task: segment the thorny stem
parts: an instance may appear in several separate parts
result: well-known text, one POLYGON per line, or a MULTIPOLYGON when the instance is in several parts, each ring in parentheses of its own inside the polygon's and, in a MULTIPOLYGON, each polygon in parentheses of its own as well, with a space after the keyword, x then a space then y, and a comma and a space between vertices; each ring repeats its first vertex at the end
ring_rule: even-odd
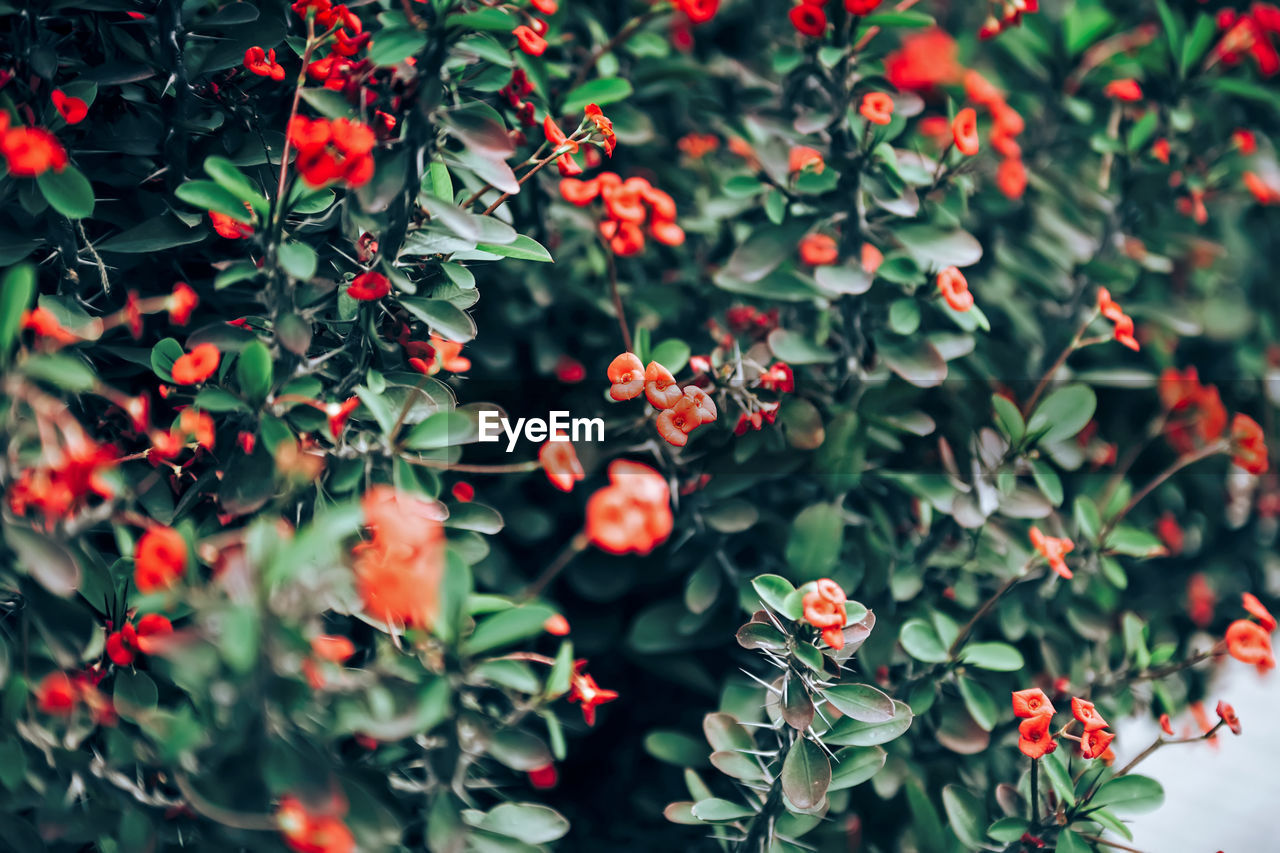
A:
POLYGON ((587 547, 588 540, 584 530, 575 535, 560 553, 538 578, 527 586, 520 594, 520 599, 529 599, 535 597, 563 571, 575 556, 587 547))
POLYGON ((1097 312, 1093 312, 1079 327, 1071 340, 1042 377, 1028 400, 1023 406, 1022 413, 1024 418, 1030 414, 1053 378, 1072 353, 1078 349, 1085 331, 1097 316, 1097 312))
MULTIPOLYGON (((468 210, 488 192, 494 188, 493 183, 487 182, 477 190, 460 205, 461 209, 468 210)), ((526 161, 516 168, 536 162, 546 145, 545 141, 526 161)))
MULTIPOLYGON (((560 155, 554 151, 551 154, 539 161, 524 175, 517 180, 518 185, 523 186, 530 178, 560 155)), ((509 199, 515 193, 505 192, 483 211, 482 215, 490 215, 499 207, 509 199)))
POLYGON ((622 338, 626 352, 634 352, 633 340, 630 332, 622 299, 620 294, 618 280, 616 258, 612 248, 602 240, 606 256, 611 296, 621 333, 622 338))
MULTIPOLYGON (((768 849, 776 813, 783 805, 781 779, 780 771, 771 786, 759 812, 752 819, 750 829, 738 849, 742 853, 763 853, 768 849)), ((788 753, 795 743, 794 739, 780 750, 777 759, 780 767, 784 764, 788 753)), ((798 733, 795 738, 803 737, 798 733)))
POLYGON ((1107 536, 1119 523, 1122 519, 1157 488, 1179 471, 1198 462, 1218 454, 1228 452, 1230 448, 1230 441, 1221 440, 1192 453, 1184 455, 1135 494, 1123 508, 1105 524, 1102 532, 1099 537, 1099 543, 1104 542, 1107 536))
POLYGON ((994 608, 999 601, 1021 581, 1031 579, 1032 575, 1028 574, 1029 562, 1021 571, 1008 579, 1001 586, 979 609, 961 629, 948 650, 948 657, 953 659, 978 623, 994 608))

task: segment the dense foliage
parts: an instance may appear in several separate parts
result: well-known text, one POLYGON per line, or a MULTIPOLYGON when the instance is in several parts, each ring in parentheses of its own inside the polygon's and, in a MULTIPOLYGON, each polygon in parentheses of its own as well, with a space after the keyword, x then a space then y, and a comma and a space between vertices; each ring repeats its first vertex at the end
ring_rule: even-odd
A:
POLYGON ((1131 0, 826 0, 375 0, 364 2, 0 2, 0 392, 5 406, 0 611, 0 848, 15 850, 507 851, 560 850, 1091 850, 1126 844, 1125 816, 1160 806, 1163 791, 1138 765, 1153 750, 1244 730, 1209 678, 1227 656, 1271 670, 1280 487, 1268 458, 1280 396, 1280 303, 1270 281, 1279 202, 1280 8, 1264 3, 1131 0), (1162 720, 1155 744, 1117 743, 1107 721, 1134 714, 1162 720))

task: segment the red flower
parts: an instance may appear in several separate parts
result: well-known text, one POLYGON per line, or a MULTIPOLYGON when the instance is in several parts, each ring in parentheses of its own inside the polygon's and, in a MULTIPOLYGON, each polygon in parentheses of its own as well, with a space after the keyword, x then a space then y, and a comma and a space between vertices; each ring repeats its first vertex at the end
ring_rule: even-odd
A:
POLYGON ((1247 592, 1242 595, 1242 605, 1245 610, 1257 619, 1264 629, 1269 632, 1274 632, 1277 628, 1277 620, 1267 609, 1256 596, 1247 592))
POLYGON ((546 632, 554 636, 567 636, 570 632, 570 625, 567 619, 561 614, 553 614, 544 621, 543 628, 546 632))
POLYGON ((1263 474, 1269 469, 1268 452, 1262 427, 1250 417, 1238 412, 1232 421, 1231 430, 1231 438, 1233 449, 1232 463, 1252 474, 1263 474))
POLYGON ((585 478, 585 472, 572 443, 566 439, 563 440, 547 440, 539 450, 538 459, 551 484, 560 491, 569 492, 573 489, 575 483, 585 478))
POLYGON ((642 555, 650 552, 670 535, 673 525, 669 502, 669 490, 666 482, 658 472, 648 466, 623 460, 615 460, 608 468, 610 485, 597 491, 588 502, 586 532, 589 541, 609 553, 619 554, 634 552, 642 555))
POLYGON ((1040 715, 1053 716, 1055 711, 1049 699, 1040 688, 1030 688, 1012 693, 1012 704, 1015 717, 1024 718, 1030 718, 1040 715))
POLYGON ((794 175, 807 169, 812 168, 814 172, 819 174, 823 172, 825 165, 823 157, 821 153, 812 148, 805 146, 796 146, 790 149, 788 158, 789 172, 794 175))
POLYGON ((1280 191, 1274 188, 1253 171, 1246 171, 1243 175, 1243 181, 1246 187, 1258 203, 1263 205, 1280 204, 1280 191))
POLYGON ((322 118, 312 119, 296 115, 288 125, 288 141, 298 151, 295 163, 304 181, 312 187, 319 187, 334 181, 343 181, 353 188, 361 186, 372 178, 374 167, 372 150, 376 142, 376 136, 372 129, 361 123, 344 118, 332 120, 322 118))
POLYGON ((1109 725, 1097 712, 1094 704, 1073 696, 1071 703, 1072 713, 1076 720, 1082 723, 1086 732, 1090 732, 1105 728, 1109 725))
POLYGON ((1180 554, 1184 546, 1184 533, 1175 516, 1170 512, 1165 512, 1157 521, 1155 527, 1156 532, 1170 554, 1175 555, 1180 554))
POLYGON ((712 19, 718 10, 720 0, 675 0, 675 6, 695 25, 704 23, 712 19))
POLYGON ((802 2, 801 4, 793 7, 789 14, 790 21, 798 32, 809 37, 819 37, 825 32, 828 22, 824 11, 820 5, 816 5, 810 2, 802 2))
MULTIPOLYGON (((531 786, 539 790, 546 790, 553 789, 558 784, 558 774, 554 764, 549 764, 543 767, 528 771, 528 776, 531 786)), ((546 2, 546 0, 535 0, 535 2, 546 2)))
POLYGON ((255 46, 247 49, 245 53, 244 64, 246 70, 255 75, 269 78, 273 80, 280 81, 284 79, 286 75, 285 69, 277 63, 275 50, 266 51, 261 47, 255 46))
POLYGON ((864 95, 859 111, 862 116, 870 122, 879 125, 888 125, 892 120, 894 105, 892 98, 884 92, 870 92, 864 95))
POLYGON ((823 640, 832 648, 838 650, 843 648, 844 642, 843 628, 847 622, 847 613, 844 606, 847 599, 843 589, 832 580, 823 578, 815 582, 814 589, 802 597, 803 621, 821 630, 823 640))
POLYGON ((952 124, 952 134, 958 150, 966 156, 976 155, 979 150, 979 140, 977 130, 977 118, 976 111, 972 108, 964 108, 957 113, 952 124))
POLYGON ((75 708, 78 696, 75 686, 64 672, 52 672, 45 676, 35 688, 33 692, 39 709, 42 713, 58 716, 69 716, 75 708))
POLYGON ((718 414, 716 407, 711 397, 698 387, 691 385, 684 388, 684 396, 693 403, 703 424, 714 422, 717 418, 718 414))
POLYGON ((351 415, 360 405, 359 397, 352 397, 340 404, 332 403, 325 407, 331 434, 335 439, 339 437, 351 415))
POLYGON ((977 71, 971 69, 964 72, 963 82, 966 95, 969 100, 994 110, 997 105, 1004 103, 1004 96, 998 88, 977 71))
POLYGON ((192 313, 199 303, 199 298, 195 291, 184 282, 178 282, 174 287, 168 305, 170 321, 176 325, 186 325, 189 321, 192 313))
POLYGON ((616 221, 610 220, 601 223, 600 228, 601 233, 609 242, 610 250, 619 257, 626 257, 634 255, 642 251, 645 243, 644 234, 639 225, 629 221, 616 221))
POLYGON ((436 505, 399 492, 392 486, 376 485, 365 494, 362 501, 366 522, 373 534, 370 540, 359 544, 353 550, 356 586, 368 614, 389 624, 420 627, 429 626, 437 608, 438 590, 444 564, 444 535, 440 515, 436 505))
POLYGON ((1116 735, 1102 730, 1085 731, 1081 738, 1080 746, 1082 758, 1091 759, 1104 757, 1116 735))
POLYGON ((6 159, 10 175, 17 177, 36 177, 50 170, 60 172, 69 164, 66 151, 54 135, 40 127, 21 127, 9 129, 9 113, 1 113, 0 118, 0 152, 6 159))
POLYGON ((1131 102, 1140 101, 1144 96, 1138 81, 1131 79, 1120 79, 1111 81, 1104 87, 1103 92, 1106 97, 1113 98, 1120 101, 1131 102))
POLYGON ((226 214, 210 210, 208 213, 215 232, 220 236, 227 239, 241 239, 252 235, 255 231, 251 225, 241 222, 226 214))
POLYGON ((67 96, 61 89, 54 89, 51 94, 51 100, 56 110, 68 124, 75 125, 86 119, 88 107, 85 101, 79 98, 67 96))
POLYGON ((612 121, 605 116, 598 105, 593 103, 587 105, 584 111, 585 118, 595 127, 596 132, 602 136, 601 144, 607 155, 611 157, 616 145, 616 136, 612 121))
POLYGON ((952 84, 961 78, 962 70, 957 61, 958 48, 954 39, 940 28, 931 28, 905 37, 899 50, 887 55, 884 61, 885 76, 897 89, 928 93, 940 86, 952 84))
POLYGON ((660 436, 673 446, 682 447, 688 443, 688 434, 703 423, 697 405, 690 398, 682 396, 673 405, 661 412, 656 421, 656 427, 660 436))
POLYGON ((881 4, 882 0, 845 0, 844 4, 847 11, 853 15, 866 15, 874 11, 881 4))
POLYGON ((674 222, 665 220, 651 222, 650 233, 660 244, 671 246, 678 246, 683 244, 686 236, 684 230, 674 222))
POLYGON ((1225 702, 1220 700, 1215 709, 1218 716, 1235 735, 1242 734, 1242 727, 1240 721, 1231 705, 1225 702))
POLYGON ((174 381, 179 384, 186 385, 198 384, 209 378, 218 369, 221 355, 215 344, 206 343, 199 345, 189 353, 176 359, 171 370, 174 381))
POLYGON ((1018 748, 1025 755, 1033 759, 1038 759, 1054 751, 1058 747, 1050 732, 1052 720, 1051 715, 1041 714, 1025 719, 1019 726, 1019 735, 1018 748))
POLYGON ((1133 334, 1134 330, 1134 322, 1111 297, 1109 291, 1105 288, 1099 288, 1098 297, 1098 307, 1103 316, 1112 321, 1115 327, 1114 333, 1115 339, 1133 351, 1138 351, 1140 346, 1133 334))
POLYGON ((863 243, 861 250, 861 255, 860 260, 863 270, 870 275, 874 275, 877 271, 883 262, 884 257, 882 252, 871 243, 863 243))
POLYGON ((996 180, 998 189, 1008 198, 1017 200, 1022 197, 1025 192, 1027 184, 1027 175, 1024 164, 1021 159, 1009 157, 1002 160, 997 170, 996 180))
POLYGON ((153 613, 142 616, 138 621, 133 634, 132 642, 136 650, 144 654, 155 654, 164 646, 164 639, 171 636, 174 630, 171 621, 162 615, 153 613))
POLYGON ((1257 143, 1255 134, 1251 131, 1246 129, 1238 129, 1233 132, 1231 139, 1233 144, 1243 155, 1249 156, 1257 152, 1257 143))
POLYGON ((1153 143, 1151 151, 1153 156, 1162 163, 1167 165, 1170 161, 1170 153, 1171 155, 1170 144, 1166 138, 1160 138, 1153 143))
POLYGON ((580 145, 575 141, 568 138, 555 122, 549 113, 544 119, 543 128, 546 139, 554 151, 561 151, 571 153, 577 153, 580 145))
POLYGON ((147 531, 137 543, 134 556, 135 565, 134 582, 140 592, 147 593, 171 588, 186 573, 188 560, 188 546, 182 535, 170 527, 156 526, 147 531))
POLYGON ((656 361, 652 361, 645 367, 645 392, 647 400, 657 409, 669 409, 678 403, 683 395, 682 389, 677 385, 673 375, 666 367, 656 361))
POLYGON ((599 184, 596 179, 586 180, 580 180, 573 178, 566 178, 560 181, 559 188, 563 199, 576 206, 586 206, 592 203, 600 194, 599 184))
POLYGON ((967 280, 957 267, 952 266, 944 269, 937 274, 937 286, 947 304, 954 310, 958 312, 967 312, 973 307, 974 301, 973 295, 968 289, 967 280))
POLYGON ((607 369, 607 376, 611 384, 610 395, 613 400, 620 401, 633 399, 641 394, 645 387, 645 373, 643 364, 636 355, 629 351, 616 356, 607 369))
POLYGON ((340 663, 344 662, 354 655, 356 650, 353 643, 349 638, 339 635, 320 635, 313 638, 310 642, 312 653, 319 659, 334 663, 340 663))
POLYGON ((531 0, 531 5, 544 15, 554 15, 558 10, 558 5, 557 0, 531 0))
POLYGON ((1070 539, 1045 536, 1037 527, 1032 527, 1030 533, 1030 539, 1033 546, 1048 562, 1051 568, 1065 579, 1071 579, 1073 574, 1066 564, 1064 558, 1066 554, 1073 550, 1074 544, 1070 539))
POLYGON ((1187 590, 1187 604, 1189 617, 1194 624, 1201 628, 1205 628, 1212 622, 1214 609, 1217 598, 1213 590, 1202 573, 1196 572, 1189 580, 1187 590))
POLYGON ((833 264, 838 260, 839 250, 836 241, 830 236, 823 234, 808 234, 800 241, 798 249, 801 261, 805 264, 811 266, 820 266, 833 264))
POLYGON ((367 271, 353 279, 347 291, 347 295, 355 300, 371 301, 380 299, 388 295, 391 289, 389 281, 385 275, 375 271, 367 271))
POLYGON ((760 378, 760 387, 780 393, 790 393, 794 391, 795 386, 793 369, 785 362, 778 362, 771 366, 760 378))
POLYGON ((355 853, 355 838, 345 824, 338 817, 309 812, 296 797, 287 796, 282 799, 276 816, 278 825, 288 847, 296 853, 355 853))
POLYGON ((1175 734, 1168 713, 1163 713, 1159 719, 1159 723, 1162 730, 1165 734, 1171 736, 1175 734))
POLYGON ((571 680, 571 685, 567 700, 571 702, 580 703, 582 708, 584 719, 588 726, 593 726, 596 719, 596 707, 614 700, 620 695, 615 691, 600 688, 592 676, 583 672, 586 664, 586 660, 577 660, 574 664, 571 680))
POLYGON ((1265 669, 1274 668, 1275 662, 1269 633, 1262 627, 1252 621, 1241 619, 1234 622, 1229 626, 1225 634, 1228 652, 1230 656, 1246 664, 1257 665, 1265 669))
POLYGON ((521 50, 531 56, 541 56, 548 47, 548 42, 526 25, 519 25, 512 31, 521 50))

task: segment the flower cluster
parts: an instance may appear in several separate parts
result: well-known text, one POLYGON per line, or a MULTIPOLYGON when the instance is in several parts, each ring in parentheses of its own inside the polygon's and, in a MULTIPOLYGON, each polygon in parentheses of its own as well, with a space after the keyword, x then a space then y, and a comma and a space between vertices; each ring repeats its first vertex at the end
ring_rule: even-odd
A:
POLYGON ((1114 301, 1106 288, 1099 288, 1097 300, 1099 313, 1114 324, 1114 339, 1135 352, 1141 348, 1134 335, 1134 323, 1131 317, 1123 311, 1120 305, 1114 301))
POLYGON ((1257 666, 1258 670, 1264 673, 1275 668, 1276 664, 1270 635, 1277 630, 1277 621, 1255 596, 1246 592, 1243 597, 1243 607, 1257 622, 1246 619, 1239 619, 1231 623, 1227 628, 1224 639, 1227 651, 1230 656, 1244 663, 1257 666))
MULTIPOLYGON (((1025 131, 1025 122, 1021 114, 1008 104, 1004 94, 993 84, 975 70, 971 69, 965 72, 963 80, 966 96, 972 101, 987 110, 991 117, 992 123, 989 139, 993 148, 1002 158, 996 174, 996 185, 1005 196, 1011 199, 1017 199, 1023 196, 1027 183, 1027 174, 1022 159, 1022 150, 1017 138, 1025 131)), ((975 128, 972 149, 976 154, 976 132, 975 128)), ((959 134, 955 135, 959 146, 959 134)))
POLYGON ((1047 536, 1038 528, 1033 526, 1030 531, 1030 540, 1033 547, 1048 563, 1051 569, 1065 579, 1071 579, 1073 575, 1065 560, 1065 555, 1071 552, 1074 548, 1074 544, 1070 539, 1047 536))
POLYGON ((1021 25, 1023 14, 1039 12, 1039 0, 988 0, 990 8, 989 12, 978 32, 978 38, 985 40, 994 38, 1009 28, 1021 25))
POLYGON ((845 608, 846 596, 842 588, 832 580, 823 578, 815 582, 813 589, 805 593, 802 599, 803 615, 804 621, 820 630, 823 641, 833 649, 838 650, 844 648, 845 640, 843 630, 848 621, 848 616, 845 608))
POLYGON ((1034 760, 1054 752, 1058 746, 1057 737, 1064 737, 1078 742, 1081 756, 1086 759, 1102 759, 1109 762, 1113 756, 1110 746, 1115 737, 1114 733, 1105 731, 1108 725, 1091 702, 1075 697, 1070 700, 1073 719, 1083 727, 1080 735, 1068 734, 1071 723, 1055 734, 1052 728, 1052 719, 1056 712, 1050 700, 1040 688, 1030 688, 1012 693, 1013 714, 1020 719, 1018 748, 1025 755, 1034 760))
POLYGON ((588 541, 605 551, 614 554, 636 553, 647 554, 668 538, 675 523, 670 506, 670 492, 666 480, 655 469, 642 464, 620 459, 610 463, 608 470, 609 485, 597 490, 588 501, 586 509, 586 534, 588 541))
POLYGON ((677 213, 675 202, 668 193, 651 185, 648 180, 637 176, 624 180, 614 172, 604 172, 588 180, 565 178, 560 183, 560 193, 565 200, 577 206, 588 206, 598 199, 602 204, 603 217, 599 224, 599 233, 614 254, 623 257, 639 254, 645 247, 646 225, 648 235, 663 245, 680 246, 685 240, 685 231, 675 222, 677 213))
POLYGON ((283 798, 276 813, 276 820, 287 847, 297 853, 354 853, 356 847, 354 835, 340 817, 346 810, 345 800, 335 794, 334 801, 323 811, 311 811, 297 797, 290 795, 283 798))
POLYGON ((367 614, 390 625, 423 628, 431 625, 437 608, 439 583, 443 569, 444 552, 443 516, 438 506, 386 485, 376 485, 366 492, 361 502, 370 539, 355 546, 352 553, 356 585, 367 614))
POLYGON ((321 187, 333 182, 341 182, 352 188, 360 187, 372 179, 374 171, 373 150, 376 140, 373 130, 360 122, 345 118, 333 119, 321 118, 311 119, 296 115, 288 125, 287 140, 297 151, 296 167, 305 182, 312 187, 321 187))
POLYGON ((672 446, 682 447, 687 444, 689 434, 699 426, 714 422, 717 418, 717 408, 708 394, 694 384, 681 388, 670 371, 664 365, 652 360, 646 367, 634 353, 626 352, 616 356, 607 369, 607 375, 611 385, 609 393, 614 401, 623 401, 636 398, 643 392, 651 405, 660 412, 656 421, 657 432, 672 446))
POLYGON ((119 631, 110 631, 105 646, 108 657, 118 666, 127 666, 132 664, 138 654, 153 654, 163 648, 164 640, 173 634, 173 626, 171 621, 163 615, 153 613, 142 616, 135 624, 127 621, 119 631))

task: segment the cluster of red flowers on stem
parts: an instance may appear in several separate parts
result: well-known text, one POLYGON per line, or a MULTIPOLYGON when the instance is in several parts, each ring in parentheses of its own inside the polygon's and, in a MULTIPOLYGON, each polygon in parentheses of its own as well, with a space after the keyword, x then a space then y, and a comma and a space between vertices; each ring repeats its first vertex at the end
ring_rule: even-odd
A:
POLYGON ((1119 304, 1114 301, 1106 288, 1099 288, 1098 295, 1098 309, 1100 313, 1114 324, 1114 339, 1135 352, 1141 348, 1134 335, 1134 322, 1131 317, 1124 312, 1119 304))
MULTIPOLYGON (((1164 430, 1166 438, 1173 449, 1182 454, 1192 453, 1197 447, 1208 445, 1220 439, 1227 433, 1228 414, 1216 386, 1202 383, 1194 366, 1183 369, 1169 368, 1161 374, 1158 392, 1167 415, 1164 430)), ((1251 474, 1261 474, 1269 470, 1269 454, 1263 429, 1253 418, 1237 412, 1231 419, 1229 436, 1233 463, 1251 474)))
POLYGON ((110 631, 105 646, 108 657, 118 666, 130 666, 138 654, 153 654, 161 649, 165 638, 173 635, 173 625, 169 619, 159 614, 152 613, 142 616, 135 624, 127 621, 119 631, 110 631))
POLYGON ((674 522, 670 507, 670 491, 667 483, 660 473, 648 466, 625 460, 614 460, 608 468, 609 485, 598 490, 589 499, 586 509, 586 540, 610 554, 634 553, 647 554, 670 535, 674 522))
POLYGON ((400 492, 388 485, 374 485, 362 498, 365 521, 371 533, 370 539, 355 546, 353 550, 353 564, 357 588, 368 614, 391 625, 423 628, 430 625, 437 609, 438 587, 443 570, 444 538, 441 515, 433 504, 400 492))
POLYGON ((1051 569, 1065 579, 1071 579, 1074 575, 1065 562, 1065 555, 1071 552, 1074 548, 1074 544, 1070 539, 1047 536, 1035 526, 1030 529, 1030 541, 1035 549, 1048 563, 1051 569))
POLYGON ((1273 41, 1280 37, 1280 8, 1270 3, 1254 2, 1246 12, 1226 7, 1218 12, 1216 23, 1223 36, 1212 52, 1212 59, 1230 67, 1239 64, 1246 53, 1252 58, 1260 73, 1268 77, 1280 72, 1280 54, 1273 41))
POLYGON ((823 641, 834 650, 842 649, 845 642, 843 629, 849 619, 845 608, 846 596, 842 588, 832 580, 823 578, 815 582, 813 589, 805 593, 802 598, 803 616, 804 621, 820 630, 823 641))
POLYGON ((657 431, 670 444, 681 448, 687 444, 689 434, 699 426, 714 422, 718 416, 716 406, 707 393, 694 384, 681 389, 670 370, 653 360, 646 367, 634 353, 626 352, 617 356, 608 366, 607 375, 611 383, 610 396, 614 401, 624 401, 636 398, 643 392, 651 405, 660 412, 656 420, 657 431))
POLYGON ((670 246, 680 246, 685 240, 685 232, 675 221, 677 213, 675 202, 668 193, 651 185, 647 179, 637 176, 624 180, 614 172, 604 172, 588 180, 565 178, 560 183, 560 193, 565 200, 577 206, 588 206, 598 199, 602 204, 603 217, 599 225, 599 233, 614 254, 621 257, 636 255, 644 249, 646 224, 648 235, 660 243, 670 246))
POLYGON ((1259 672, 1264 673, 1275 668, 1276 664, 1270 634, 1277 630, 1277 620, 1256 597, 1246 592, 1243 596, 1243 607, 1257 622, 1246 619, 1238 619, 1228 626, 1224 639, 1228 653, 1232 657, 1244 663, 1257 666, 1259 672))
POLYGON ((372 152, 376 139, 373 130, 360 122, 344 118, 333 120, 323 118, 311 119, 301 116, 293 116, 288 127, 288 141, 297 151, 295 165, 304 181, 312 187, 320 187, 330 183, 340 181, 353 188, 364 185, 373 177, 374 167, 372 152))
MULTIPOLYGON (((964 85, 967 97, 975 103, 987 110, 993 120, 989 138, 993 148, 1002 158, 996 174, 996 185, 1006 197, 1013 199, 1021 198, 1025 191, 1027 183, 1027 174, 1022 159, 1022 149, 1017 139, 1025 129, 1025 122, 1020 113, 1008 104, 1003 93, 978 72, 972 69, 965 72, 964 85)), ((972 152, 961 149, 964 154, 976 153, 976 131, 975 127, 972 152)), ((953 125, 953 135, 960 147, 960 136, 953 125)))
POLYGON ((1079 742, 1081 758, 1089 759, 1099 758, 1109 762, 1114 756, 1110 746, 1115 737, 1113 733, 1104 730, 1109 726, 1091 702, 1075 697, 1071 698, 1071 708, 1074 720, 1055 733, 1052 729, 1052 720, 1056 711, 1049 699, 1040 688, 1030 688, 1012 693, 1013 714, 1022 721, 1019 726, 1019 750, 1034 760, 1056 751, 1058 736, 1079 742), (1082 731, 1078 736, 1067 732, 1075 721, 1081 724, 1082 731))
MULTIPOLYGON (((523 9, 516 9, 528 23, 516 26, 512 31, 521 50, 531 56, 541 56, 548 47, 548 42, 543 37, 547 31, 547 25, 544 20, 523 9)), ((531 5, 538 11, 545 15, 554 15, 558 10, 558 0, 531 0, 531 5)))
POLYGON ((278 826, 287 846, 296 853, 353 853, 356 849, 354 836, 340 817, 346 812, 346 802, 336 794, 331 804, 323 811, 314 811, 306 807, 297 797, 290 795, 283 798, 275 816, 278 826))

